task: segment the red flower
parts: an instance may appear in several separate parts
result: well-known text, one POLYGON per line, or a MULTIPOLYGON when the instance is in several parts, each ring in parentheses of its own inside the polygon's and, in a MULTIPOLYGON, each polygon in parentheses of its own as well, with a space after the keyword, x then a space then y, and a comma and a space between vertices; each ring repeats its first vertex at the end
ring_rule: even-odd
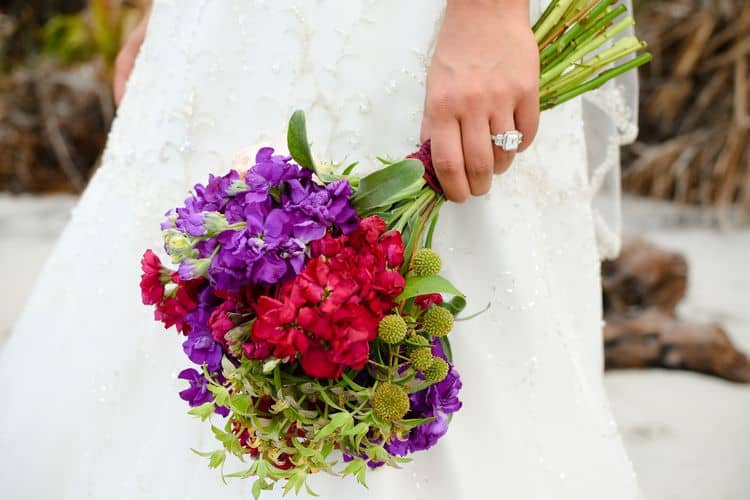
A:
POLYGON ((378 322, 395 307, 395 297, 403 291, 404 279, 398 269, 404 261, 402 236, 396 232, 386 232, 386 223, 378 217, 370 217, 360 221, 358 230, 349 235, 337 237, 329 235, 314 243, 312 257, 300 274, 281 288, 277 298, 263 297, 258 301, 257 318, 252 331, 253 340, 274 345, 274 355, 281 358, 299 355, 300 365, 308 375, 319 378, 338 378, 347 367, 364 369, 369 357, 369 343, 377 337, 378 322))
POLYGON ((439 305, 443 303, 443 299, 442 295, 435 293, 431 294, 423 295, 415 297, 414 304, 425 310, 429 309, 430 306, 435 305, 439 305))
POLYGON ((185 316, 189 311, 182 306, 178 299, 171 297, 166 299, 165 299, 159 304, 157 306, 154 317, 157 321, 161 321, 166 329, 175 326, 178 331, 186 333, 187 325, 186 327, 185 316))
POLYGON ((154 305, 158 304, 162 301, 165 289, 163 282, 161 280, 162 268, 160 260, 153 251, 149 249, 144 254, 141 261, 141 266, 143 273, 141 277, 140 285, 142 297, 142 301, 144 305, 154 305))
POLYGON ((198 294, 206 282, 205 278, 200 278, 189 280, 181 280, 176 272, 171 275, 172 282, 176 285, 175 289, 168 293, 161 303, 156 304, 155 319, 163 322, 166 328, 173 326, 181 333, 188 334, 189 328, 187 325, 185 316, 190 312, 195 310, 198 306, 198 294))
POLYGON ((425 180, 432 189, 439 194, 444 193, 438 179, 432 162, 431 149, 431 142, 429 139, 422 144, 417 152, 411 154, 406 158, 412 158, 420 160, 423 164, 425 170, 424 177, 425 180))

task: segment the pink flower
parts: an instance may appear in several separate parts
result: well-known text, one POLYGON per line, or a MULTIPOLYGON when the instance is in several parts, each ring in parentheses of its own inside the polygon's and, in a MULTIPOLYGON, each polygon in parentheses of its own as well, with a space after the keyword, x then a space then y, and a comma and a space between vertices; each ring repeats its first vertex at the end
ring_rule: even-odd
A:
POLYGON ((229 316, 230 313, 235 313, 237 307, 233 300, 230 299, 225 301, 214 310, 209 317, 208 323, 213 339, 225 347, 228 345, 228 341, 226 337, 227 332, 234 328, 235 324, 229 316))

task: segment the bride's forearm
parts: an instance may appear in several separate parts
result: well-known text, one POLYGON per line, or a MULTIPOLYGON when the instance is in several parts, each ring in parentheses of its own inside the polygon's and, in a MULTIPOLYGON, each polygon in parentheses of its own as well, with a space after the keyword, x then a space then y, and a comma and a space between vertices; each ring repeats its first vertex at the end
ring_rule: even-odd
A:
POLYGON ((494 12, 512 13, 516 13, 524 15, 528 18, 529 8, 529 0, 447 0, 447 10, 450 11, 454 9, 472 8, 479 12, 484 9, 488 9, 494 12))

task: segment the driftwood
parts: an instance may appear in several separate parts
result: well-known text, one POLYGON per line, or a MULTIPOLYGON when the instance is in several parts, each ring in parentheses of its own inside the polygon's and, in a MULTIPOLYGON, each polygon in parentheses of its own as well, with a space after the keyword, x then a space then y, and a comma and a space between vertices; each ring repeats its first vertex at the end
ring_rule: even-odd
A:
POLYGON ((680 254, 663 250, 642 240, 631 239, 625 241, 620 257, 616 260, 604 262, 602 270, 602 280, 605 314, 622 313, 634 308, 657 307, 668 312, 672 312, 685 295, 687 287, 687 263, 684 257, 680 254))
POLYGON ((641 70, 640 141, 626 150, 623 181, 625 189, 638 194, 695 205, 717 207, 722 220, 731 221, 732 215, 737 213, 740 222, 750 216, 750 93, 748 61, 750 57, 750 2, 735 0, 666 0, 657 2, 642 2, 636 10, 639 34, 648 44, 655 60, 641 70))
POLYGON ((689 323, 676 317, 676 307, 685 295, 687 283, 687 262, 681 255, 661 249, 642 240, 632 239, 625 242, 620 258, 603 264, 602 279, 606 321, 604 331, 606 369, 657 367, 688 370, 714 375, 735 382, 750 383, 750 359, 735 348, 726 332, 719 325, 689 323))
POLYGON ((110 90, 101 75, 102 71, 98 63, 79 65, 74 69, 62 69, 50 63, 33 68, 17 70, 7 77, 0 77, 0 189, 18 192, 82 191, 103 148, 114 112, 110 90))
POLYGON ((736 382, 750 383, 750 360, 736 349, 722 328, 713 324, 695 324, 682 321, 655 307, 635 312, 608 316, 604 331, 606 368, 611 369, 656 367, 689 370, 717 376, 736 382))

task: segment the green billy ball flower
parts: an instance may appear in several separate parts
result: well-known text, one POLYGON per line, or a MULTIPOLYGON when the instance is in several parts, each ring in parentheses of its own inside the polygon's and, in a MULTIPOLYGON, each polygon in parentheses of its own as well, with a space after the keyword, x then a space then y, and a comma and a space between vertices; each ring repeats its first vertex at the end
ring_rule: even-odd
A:
POLYGON ((425 371, 431 366, 433 362, 433 358, 432 351, 430 347, 420 347, 414 349, 411 353, 409 359, 410 363, 414 369, 421 371, 425 371))
POLYGON ((433 306, 424 314, 423 321, 423 327, 426 333, 433 336, 442 337, 448 334, 453 329, 454 321, 454 317, 448 309, 440 306, 433 306))
POLYGON ((378 338, 388 344, 396 344, 400 342, 405 338, 407 331, 407 326, 403 318, 397 314, 392 314, 384 317, 380 322, 378 328, 378 338))
POLYGON ((412 270, 416 276, 432 276, 438 274, 442 267, 442 261, 439 255, 430 249, 422 248, 415 253, 412 263, 412 270))
POLYGON ((425 381, 429 383, 434 384, 440 382, 446 378, 449 371, 449 367, 447 362, 441 358, 437 357, 434 357, 430 366, 424 371, 425 381))
POLYGON ((394 422, 399 420, 404 417, 410 408, 409 398, 406 392, 401 386, 391 383, 382 383, 376 388, 372 398, 372 407, 376 416, 388 422, 394 422))

